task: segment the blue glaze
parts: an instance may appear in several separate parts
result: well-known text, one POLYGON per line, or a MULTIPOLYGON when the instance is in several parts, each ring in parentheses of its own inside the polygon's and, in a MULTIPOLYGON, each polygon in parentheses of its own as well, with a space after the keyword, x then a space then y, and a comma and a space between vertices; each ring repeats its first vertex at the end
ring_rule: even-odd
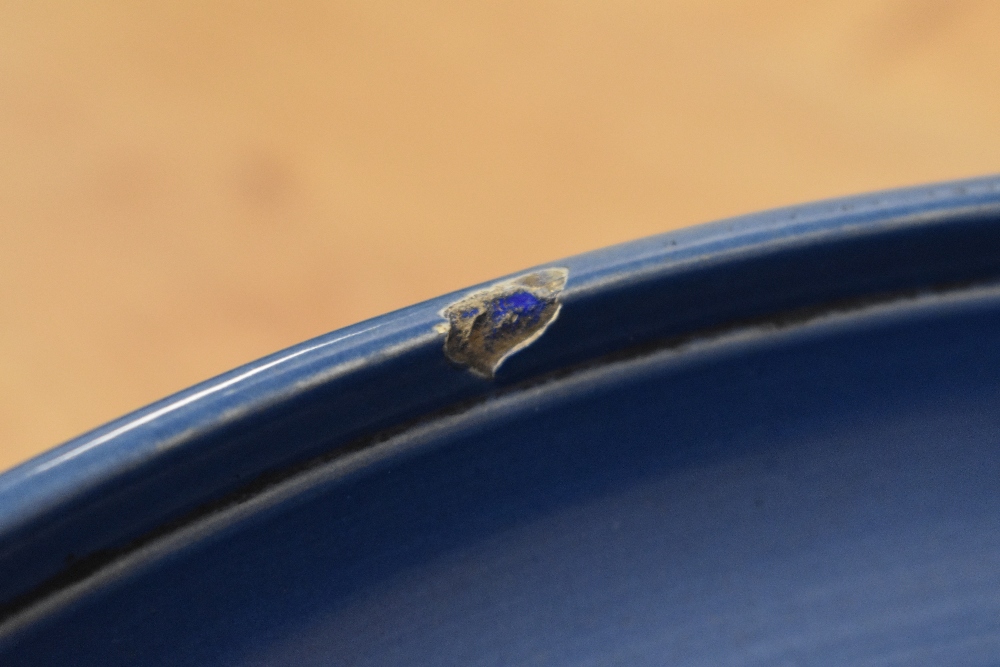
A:
MULTIPOLYGON (((505 362, 493 380, 476 377, 443 358, 440 312, 462 295, 450 295, 324 336, 233 371, 98 429, 0 476, 0 600, 8 614, 0 629, 0 665, 356 664, 361 665, 797 664, 979 665, 1000 663, 1000 447, 1000 179, 988 178, 786 208, 654 237, 559 262, 570 270, 558 317, 538 340, 505 362)), ((540 300, 514 292, 491 304, 490 318, 531 318, 540 300)))

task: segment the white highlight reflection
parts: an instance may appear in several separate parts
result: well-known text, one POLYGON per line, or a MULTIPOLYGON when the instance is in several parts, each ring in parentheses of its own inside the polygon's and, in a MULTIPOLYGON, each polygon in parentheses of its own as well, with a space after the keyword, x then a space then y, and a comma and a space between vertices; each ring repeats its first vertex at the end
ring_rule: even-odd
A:
POLYGON ((36 467, 30 474, 41 473, 72 459, 123 434, 206 397, 230 387, 253 376, 299 356, 375 329, 382 325, 376 325, 329 341, 300 350, 248 371, 235 377, 186 397, 130 422, 58 456, 36 467))

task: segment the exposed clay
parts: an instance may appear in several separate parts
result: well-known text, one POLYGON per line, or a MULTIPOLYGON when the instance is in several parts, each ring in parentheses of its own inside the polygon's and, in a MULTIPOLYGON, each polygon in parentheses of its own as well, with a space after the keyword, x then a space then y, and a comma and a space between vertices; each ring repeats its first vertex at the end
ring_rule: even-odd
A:
POLYGON ((446 307, 441 314, 449 321, 442 327, 447 334, 443 352, 451 361, 467 367, 477 375, 490 378, 508 357, 534 342, 556 318, 561 308, 558 297, 565 285, 568 273, 565 268, 551 268, 523 275, 470 294, 446 307))

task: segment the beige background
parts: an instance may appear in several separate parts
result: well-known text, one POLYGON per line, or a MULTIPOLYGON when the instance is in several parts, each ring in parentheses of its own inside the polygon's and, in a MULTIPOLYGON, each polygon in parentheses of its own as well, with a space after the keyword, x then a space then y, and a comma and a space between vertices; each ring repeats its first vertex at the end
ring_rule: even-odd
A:
POLYGON ((0 469, 103 422, 209 376, 317 334, 457 288, 558 257, 707 220, 816 198, 1000 171, 1000 3, 983 0, 728 0, 444 2, 174 0, 158 3, 35 0, 0 4, 0 469))

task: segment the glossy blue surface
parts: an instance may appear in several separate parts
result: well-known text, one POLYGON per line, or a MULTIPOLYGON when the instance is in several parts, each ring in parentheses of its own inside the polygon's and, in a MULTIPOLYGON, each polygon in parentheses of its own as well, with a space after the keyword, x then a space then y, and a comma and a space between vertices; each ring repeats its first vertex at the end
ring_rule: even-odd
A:
POLYGON ((451 295, 324 336, 222 376, 92 432, 0 476, 0 665, 754 665, 1000 665, 1000 180, 991 178, 866 196, 775 211, 666 234, 552 264, 569 270, 559 315, 538 339, 506 360, 492 380, 477 376, 444 358, 441 311, 467 292, 451 295))

